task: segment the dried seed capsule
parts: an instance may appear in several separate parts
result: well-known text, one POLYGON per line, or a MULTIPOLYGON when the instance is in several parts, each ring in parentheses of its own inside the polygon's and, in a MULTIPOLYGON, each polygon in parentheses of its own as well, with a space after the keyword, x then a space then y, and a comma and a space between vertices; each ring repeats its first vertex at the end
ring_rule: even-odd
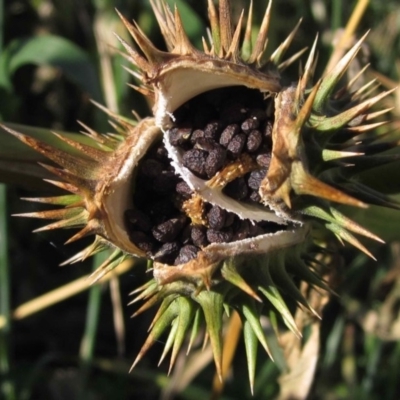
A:
POLYGON ((226 127, 221 134, 219 142, 222 146, 227 147, 234 136, 239 133, 240 130, 239 125, 235 124, 231 124, 226 127))
POLYGON ((206 178, 206 172, 205 167, 206 159, 208 154, 205 150, 193 149, 186 152, 183 156, 183 165, 195 174, 202 178, 206 178))
POLYGON ((175 128, 171 129, 169 134, 170 142, 172 145, 177 146, 181 146, 185 144, 189 140, 191 133, 192 129, 190 128, 175 128))
POLYGON ((191 189, 185 181, 180 181, 180 182, 176 184, 176 192, 181 195, 185 198, 190 198, 192 194, 193 193, 191 189))
POLYGON ((210 243, 226 243, 231 241, 233 236, 232 231, 230 230, 221 231, 212 229, 208 229, 207 232, 207 238, 210 243))
POLYGON ((133 243, 140 249, 148 253, 153 251, 155 243, 151 237, 140 231, 131 231, 133 232, 129 232, 129 237, 132 243, 133 243))
POLYGON ((199 248, 193 245, 188 245, 184 246, 180 249, 178 257, 174 260, 174 265, 179 265, 184 264, 190 261, 190 260, 195 259, 199 250, 199 248))
POLYGON ((199 247, 203 247, 207 245, 208 243, 206 233, 206 228, 203 226, 192 226, 191 233, 191 238, 194 244, 195 245, 199 247))
POLYGON ((242 200, 248 196, 249 189, 245 180, 242 176, 239 178, 235 179, 227 184, 224 189, 223 192, 234 199, 238 200, 242 200))
POLYGON ((218 206, 213 206, 207 214, 208 223, 211 229, 219 230, 223 228, 225 224, 227 214, 226 210, 223 209, 218 206))
POLYGON ((211 151, 209 153, 206 160, 205 170, 209 179, 212 177, 224 166, 226 158, 226 150, 221 147, 217 144, 218 147, 211 151))
POLYGON ((235 158, 239 156, 241 153, 246 142, 246 135, 242 134, 236 134, 229 143, 227 149, 230 154, 235 158))
POLYGON ((258 190, 260 186, 261 182, 265 176, 267 171, 266 169, 259 169, 261 170, 252 171, 249 176, 248 181, 248 185, 251 189, 255 190, 259 191, 258 190))
POLYGON ((249 134, 247 139, 246 146, 248 151, 250 152, 254 152, 258 150, 262 142, 262 135, 260 131, 258 130, 252 130, 249 134))
POLYGON ((124 214, 125 220, 128 226, 134 229, 136 229, 143 232, 150 232, 152 226, 150 218, 144 213, 143 212, 139 210, 129 209, 130 210, 126 210, 124 214))
POLYGON ((255 118, 248 118, 241 124, 241 128, 243 132, 248 133, 258 128, 260 124, 259 120, 258 120, 255 118))
POLYGON ((159 249, 154 256, 154 260, 171 265, 172 265, 179 252, 180 246, 181 245, 176 242, 170 242, 162 245, 159 249))
POLYGON ((164 243, 168 242, 172 242, 178 235, 182 229, 186 220, 187 219, 183 216, 179 218, 173 218, 166 221, 160 224, 153 228, 152 233, 155 239, 159 241, 164 243))

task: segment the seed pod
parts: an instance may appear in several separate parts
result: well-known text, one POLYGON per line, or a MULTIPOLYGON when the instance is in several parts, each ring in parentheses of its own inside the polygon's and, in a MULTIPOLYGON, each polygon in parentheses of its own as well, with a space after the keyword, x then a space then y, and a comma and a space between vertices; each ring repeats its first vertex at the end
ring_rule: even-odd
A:
POLYGON ((301 76, 294 79, 281 79, 281 70, 290 63, 281 59, 294 37, 297 27, 268 59, 265 54, 271 7, 267 9, 255 42, 251 43, 251 11, 244 39, 240 39, 242 17, 235 31, 229 12, 229 0, 220 0, 218 12, 209 0, 210 41, 204 40, 204 50, 195 49, 184 31, 179 12, 172 13, 163 0, 151 2, 169 51, 158 50, 138 27, 120 16, 137 46, 132 48, 120 38, 141 82, 139 90, 153 100, 153 117, 135 123, 109 112, 119 135, 102 135, 89 129, 93 147, 59 137, 73 147, 71 154, 6 128, 12 134, 57 164, 45 167, 62 181, 54 183, 72 194, 65 197, 34 200, 67 208, 30 213, 26 216, 59 220, 43 229, 79 227, 80 231, 69 240, 75 240, 91 234, 96 236, 94 243, 68 261, 82 260, 108 246, 120 249, 97 271, 97 278, 115 267, 127 254, 153 260, 153 280, 143 288, 136 300, 147 299, 141 310, 161 301, 161 306, 134 366, 169 325, 173 327, 165 348, 172 346, 171 366, 175 359, 186 331, 202 312, 213 351, 217 372, 222 380, 222 335, 223 311, 232 305, 239 313, 243 321, 251 384, 254 379, 255 361, 254 350, 258 339, 269 352, 259 319, 273 310, 296 336, 300 333, 283 296, 315 315, 314 311, 292 280, 293 275, 312 286, 327 289, 326 284, 309 266, 314 237, 318 239, 313 248, 328 246, 326 231, 370 254, 351 232, 377 240, 377 237, 339 212, 336 203, 365 208, 366 203, 397 207, 397 203, 351 178, 350 167, 331 163, 342 158, 357 157, 367 163, 380 149, 362 144, 364 131, 371 129, 371 124, 362 124, 385 112, 370 112, 371 107, 391 92, 386 92, 362 101, 357 93, 349 93, 351 81, 342 92, 333 93, 365 39, 359 41, 315 85, 310 81, 315 67, 316 41, 311 48, 301 76), (254 307, 254 301, 269 303, 267 307, 254 307), (357 142, 349 140, 349 135, 357 135, 357 142), (295 82, 287 87, 284 82, 295 82))

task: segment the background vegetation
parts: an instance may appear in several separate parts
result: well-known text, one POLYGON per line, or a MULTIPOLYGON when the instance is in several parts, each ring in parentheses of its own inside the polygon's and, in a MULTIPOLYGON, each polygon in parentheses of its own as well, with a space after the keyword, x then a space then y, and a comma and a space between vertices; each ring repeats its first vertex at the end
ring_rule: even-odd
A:
MULTIPOLYGON (((137 306, 126 306, 131 291, 145 281, 143 262, 135 262, 135 268, 126 265, 106 282, 86 290, 89 282, 85 277, 100 260, 60 268, 56 267, 84 245, 62 246, 67 237, 64 232, 30 234, 41 225, 39 221, 10 217, 11 214, 34 211, 39 206, 20 201, 21 197, 54 194, 53 189, 41 180, 42 172, 35 164, 39 158, 0 132, 0 179, 9 184, 0 186, 0 397, 6 399, 144 399, 171 398, 201 400, 217 396, 218 388, 213 382, 214 368, 210 352, 197 350, 183 369, 183 357, 177 363, 177 372, 168 377, 166 364, 156 368, 161 347, 156 348, 128 375, 130 364, 143 343, 152 313, 130 319, 137 306)), ((144 117, 149 111, 149 105, 126 84, 130 79, 122 66, 128 63, 116 50, 115 32, 128 40, 127 34, 116 16, 114 7, 130 18, 134 18, 158 47, 164 46, 148 0, 0 0, 0 120, 59 131, 79 132, 78 119, 100 131, 109 130, 106 118, 89 100, 94 100, 128 116, 133 108, 144 117)), ((400 399, 400 312, 400 216, 398 211, 372 207, 367 214, 360 212, 355 216, 388 242, 385 246, 366 243, 378 260, 374 262, 354 249, 340 247, 340 256, 334 270, 336 296, 331 298, 323 313, 320 357, 309 399, 400 399)), ((359 2, 339 0, 324 1, 275 0, 270 37, 271 49, 284 38, 302 16, 303 21, 291 52, 312 44, 316 32, 320 33, 319 69, 325 65, 334 44, 359 2)), ((400 6, 397 0, 371 0, 356 30, 358 36, 373 28, 358 63, 371 63, 370 75, 374 74, 385 88, 397 86, 400 74, 400 6)), ((259 355, 254 399, 274 399, 279 390, 280 365, 272 363, 263 353, 259 355)), ((251 399, 242 347, 240 343, 222 395, 223 399, 251 399)), ((207 18, 205 0, 176 0, 189 35, 195 43, 200 44, 207 18)), ((365 177, 386 193, 399 194, 398 162, 365 177)), ((393 131, 399 128, 400 95, 399 91, 390 100, 393 131)), ((255 1, 256 17, 260 18, 266 5, 264 1, 255 1)), ((249 4, 244 0, 232 2, 237 13, 249 4)), ((31 131, 38 135, 46 135, 48 130, 31 131)), ((298 75, 297 67, 292 70, 293 81, 298 75)))

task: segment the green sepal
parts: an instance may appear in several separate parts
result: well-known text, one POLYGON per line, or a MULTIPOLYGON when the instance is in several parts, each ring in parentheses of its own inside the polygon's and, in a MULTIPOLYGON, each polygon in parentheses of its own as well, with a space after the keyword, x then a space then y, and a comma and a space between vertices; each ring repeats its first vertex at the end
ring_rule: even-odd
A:
POLYGON ((203 311, 206 323, 208 335, 210 339, 214 357, 214 359, 218 376, 222 379, 222 340, 221 336, 222 332, 222 319, 224 307, 223 308, 224 299, 224 295, 215 291, 208 291, 202 290, 197 296, 193 296, 194 300, 199 303, 203 311))
POLYGON ((186 354, 189 354, 193 344, 198 334, 199 334, 200 328, 202 321, 202 315, 201 310, 199 307, 195 309, 194 315, 191 332, 190 336, 189 341, 187 352, 186 354))
POLYGON ((320 87, 314 101, 313 106, 313 110, 319 113, 323 113, 328 101, 330 96, 336 85, 347 69, 350 63, 356 55, 365 39, 366 35, 364 35, 342 58, 334 68, 326 74, 322 80, 320 87))
POLYGON ((168 306, 163 308, 163 313, 159 315, 157 319, 153 325, 149 334, 138 355, 132 365, 130 370, 132 370, 150 348, 158 339, 171 324, 178 314, 179 310, 177 303, 173 301, 169 302, 167 297, 163 302, 164 303, 167 299, 168 306))
POLYGON ((245 322, 248 322, 254 334, 262 345, 267 353, 272 359, 272 356, 262 327, 260 321, 260 317, 261 315, 253 299, 249 298, 245 298, 239 305, 239 312, 242 318, 243 322, 243 326, 245 326, 245 322))
POLYGON ((295 334, 301 338, 301 334, 298 329, 292 315, 277 288, 270 275, 269 270, 264 270, 263 282, 258 288, 267 298, 277 310, 280 314, 284 322, 289 329, 295 334))
POLYGON ((258 344, 258 339, 250 323, 247 319, 244 319, 243 324, 243 331, 244 341, 246 353, 248 372, 251 391, 252 395, 254 395, 254 386, 256 367, 257 354, 258 344))
POLYGON ((174 364, 179 351, 185 338, 187 331, 192 323, 195 314, 196 308, 195 303, 191 299, 181 296, 176 299, 176 302, 178 302, 179 312, 178 316, 174 322, 177 326, 173 346, 170 363, 169 372, 170 372, 174 364))
POLYGON ((282 259, 272 264, 270 270, 274 277, 274 280, 285 293, 289 296, 293 298, 296 302, 312 312, 315 316, 319 315, 316 312, 306 300, 292 280, 286 270, 285 263, 282 259))

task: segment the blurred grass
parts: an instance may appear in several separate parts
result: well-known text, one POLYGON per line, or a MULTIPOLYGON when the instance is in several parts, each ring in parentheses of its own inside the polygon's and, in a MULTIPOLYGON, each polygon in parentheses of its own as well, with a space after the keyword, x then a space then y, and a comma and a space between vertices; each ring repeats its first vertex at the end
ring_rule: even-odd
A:
MULTIPOLYGON (((36 206, 20 202, 17 198, 36 195, 17 185, 0 186, 0 313, 7 324, 0 331, 0 360, 2 393, 5 399, 70 399, 77 395, 89 399, 156 399, 171 382, 164 364, 156 371, 157 348, 128 376, 127 371, 145 336, 151 317, 146 315, 132 321, 124 314, 126 330, 126 352, 119 356, 113 319, 114 307, 108 299, 108 287, 91 287, 89 295, 83 293, 14 323, 12 338, 10 342, 10 310, 89 273, 92 267, 91 262, 60 269, 55 267, 80 247, 63 248, 66 235, 62 232, 58 236, 43 234, 33 235, 29 232, 38 226, 38 222, 15 219, 10 224, 8 214, 34 210, 36 206)), ((0 38, 0 70, 0 119, 10 122, 72 132, 80 130, 78 119, 102 131, 108 130, 105 117, 90 104, 90 97, 100 99, 112 109, 128 116, 133 108, 145 116, 150 106, 126 85, 127 73, 121 66, 125 60, 111 48, 117 46, 112 30, 129 40, 125 31, 116 17, 114 7, 130 18, 135 18, 157 46, 164 47, 148 1, 99 0, 75 2, 56 0, 18 0, 7 2, 0 2, 0 38), (18 61, 15 45, 40 44, 52 39, 61 46, 51 53, 33 48, 18 61), (68 54, 76 54, 81 63, 68 60, 68 54)), ((310 399, 336 400, 347 399, 400 399, 399 366, 400 359, 398 302, 400 298, 395 289, 400 275, 397 246, 400 231, 397 211, 373 207, 366 212, 360 210, 357 217, 392 244, 371 247, 379 262, 375 263, 352 249, 338 247, 344 262, 337 266, 335 288, 341 297, 333 297, 325 309, 321 330, 322 353, 310 399)), ((330 53, 336 30, 344 27, 357 2, 340 0, 306 2, 298 0, 285 0, 274 3, 274 18, 271 23, 270 48, 276 46, 303 15, 304 20, 291 52, 312 44, 316 32, 320 32, 319 71, 323 67, 330 53)), ((358 36, 373 28, 361 62, 371 61, 373 66, 396 86, 399 82, 400 26, 400 7, 397 0, 372 0, 356 31, 358 36)), ((261 353, 258 357, 254 396, 250 394, 245 367, 243 344, 239 344, 221 399, 270 399, 277 395, 280 370, 261 353)), ((205 33, 206 1, 180 0, 178 4, 190 37, 198 46, 205 33)), ((204 400, 210 396, 213 366, 202 367, 188 387, 176 394, 175 398, 204 400)), ((137 266, 120 280, 120 296, 126 304, 129 292, 146 279, 140 272, 146 268, 137 266)), ((379 182, 381 176, 397 176, 396 168, 388 166, 380 174, 363 178, 379 182)), ((256 21, 260 21, 266 1, 258 1, 254 4, 256 21)), ((236 16, 249 2, 240 0, 232 2, 236 16)), ((388 187, 398 193, 398 182, 392 182, 388 187)), ((297 66, 290 73, 297 77, 297 66)), ((393 111, 400 117, 399 107, 393 111)))

